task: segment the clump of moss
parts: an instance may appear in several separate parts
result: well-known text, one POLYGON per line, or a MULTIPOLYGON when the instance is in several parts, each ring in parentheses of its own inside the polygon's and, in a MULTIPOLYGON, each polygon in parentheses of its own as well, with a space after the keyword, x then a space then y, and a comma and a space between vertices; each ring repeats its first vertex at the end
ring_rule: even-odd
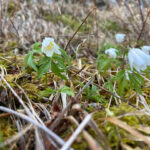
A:
POLYGON ((29 98, 33 100, 37 101, 37 96, 39 95, 35 95, 39 93, 38 86, 34 84, 30 83, 25 83, 22 87, 24 90, 25 88, 25 91, 29 98))
POLYGON ((76 141, 72 146, 75 150, 83 150, 88 149, 88 145, 87 144, 83 138, 84 137, 78 137, 76 141))
POLYGON ((0 128, 1 140, 5 140, 9 138, 15 134, 16 130, 17 129, 13 127, 10 120, 8 119, 0 119, 0 128))

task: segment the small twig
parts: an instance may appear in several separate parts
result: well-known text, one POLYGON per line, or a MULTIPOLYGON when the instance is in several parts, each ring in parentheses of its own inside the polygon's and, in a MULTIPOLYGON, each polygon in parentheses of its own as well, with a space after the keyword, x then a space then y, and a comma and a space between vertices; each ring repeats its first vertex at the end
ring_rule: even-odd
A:
POLYGON ((18 41, 20 40, 20 36, 18 31, 13 22, 10 17, 9 19, 13 27, 16 32, 18 41))
POLYGON ((70 138, 60 150, 68 150, 68 149, 77 137, 80 133, 81 131, 82 133, 82 131, 88 123, 92 117, 92 115, 90 114, 85 117, 85 118, 75 131, 70 138))
POLYGON ((150 14, 150 10, 149 10, 146 17, 145 21, 144 21, 139 35, 137 39, 137 44, 142 35, 142 33, 144 29, 148 18, 150 14))
POLYGON ((89 16, 96 8, 95 6, 93 9, 89 11, 89 12, 83 21, 77 29, 69 40, 65 48, 66 51, 70 43, 73 39, 74 37, 77 33, 81 27, 85 22, 89 16))
MULTIPOLYGON (((7 15, 8 5, 8 1, 10 0, 7 0, 5 6, 6 4, 5 8, 5 12, 3 18, 4 19, 2 23, 2 31, 4 34, 4 28, 6 25, 7 15)), ((1 19, 1 21, 2 21, 2 20, 1 19)))
POLYGON ((141 6, 142 4, 141 5, 141 0, 138 0, 139 9, 142 22, 143 23, 144 21, 144 17, 141 6))
POLYGON ((141 28, 139 26, 130 8, 126 2, 124 4, 130 13, 130 15, 132 18, 134 20, 132 22, 130 21, 133 28, 138 33, 139 29, 141 28), (136 26, 134 26, 134 23, 135 23, 136 26), (133 23, 133 22, 135 22, 133 23), (137 29, 136 29, 137 28, 137 29))
POLYGON ((78 72, 72 75, 72 76, 76 76, 78 74, 83 71, 86 66, 85 64, 78 72))

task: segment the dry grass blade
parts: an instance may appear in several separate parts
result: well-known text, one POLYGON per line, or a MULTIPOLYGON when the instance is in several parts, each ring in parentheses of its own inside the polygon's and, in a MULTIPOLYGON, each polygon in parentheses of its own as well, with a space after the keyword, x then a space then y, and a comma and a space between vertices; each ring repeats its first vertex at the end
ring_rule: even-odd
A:
POLYGON ((148 137, 144 136, 144 135, 137 131, 133 128, 130 126, 126 124, 124 123, 126 122, 123 122, 120 120, 116 118, 106 118, 104 119, 122 128, 130 133, 136 137, 142 140, 150 147, 150 139, 149 141, 148 137))
POLYGON ((149 127, 140 126, 136 129, 142 132, 145 132, 146 134, 150 134, 150 127, 149 127))
POLYGON ((36 143, 35 141, 36 146, 36 150, 44 150, 45 149, 44 146, 43 140, 39 129, 37 128, 35 129, 35 133, 36 143))
POLYGON ((89 116, 88 114, 85 118, 75 131, 70 138, 64 145, 61 149, 62 150, 68 150, 71 145, 80 133, 81 131, 82 133, 82 131, 86 125, 87 125, 91 118, 92 117, 90 113, 89 116))

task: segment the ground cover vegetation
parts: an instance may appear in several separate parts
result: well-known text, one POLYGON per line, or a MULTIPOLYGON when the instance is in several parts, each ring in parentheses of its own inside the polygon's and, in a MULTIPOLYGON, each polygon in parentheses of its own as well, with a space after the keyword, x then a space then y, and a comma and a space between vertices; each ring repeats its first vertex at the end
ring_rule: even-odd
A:
POLYGON ((146 150, 150 149, 150 49, 150 5, 149 0, 121 1, 106 1, 98 2, 94 0, 82 2, 76 1, 37 1, 1 0, 0 5, 0 149, 19 149, 23 150, 30 149, 44 150, 55 149, 67 150, 68 149, 82 150, 86 149, 97 150, 146 150))

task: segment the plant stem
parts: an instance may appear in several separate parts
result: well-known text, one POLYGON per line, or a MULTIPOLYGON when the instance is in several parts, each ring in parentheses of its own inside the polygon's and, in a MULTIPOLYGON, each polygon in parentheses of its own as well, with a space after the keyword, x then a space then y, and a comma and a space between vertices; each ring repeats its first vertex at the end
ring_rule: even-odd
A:
POLYGON ((48 86, 48 77, 46 72, 45 77, 45 84, 47 88, 48 86))

